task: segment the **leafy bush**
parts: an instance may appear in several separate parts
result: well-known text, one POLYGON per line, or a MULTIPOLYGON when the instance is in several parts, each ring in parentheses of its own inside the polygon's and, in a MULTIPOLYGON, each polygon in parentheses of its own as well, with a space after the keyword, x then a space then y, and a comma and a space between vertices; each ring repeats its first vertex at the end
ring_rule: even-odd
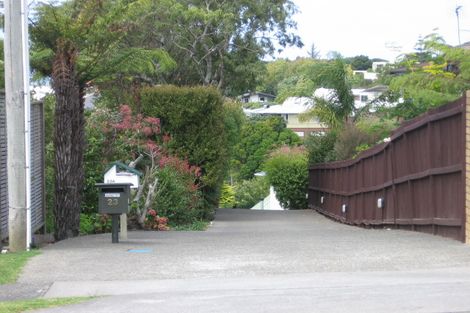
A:
POLYGON ((182 161, 175 157, 163 157, 160 161, 160 167, 157 173, 158 181, 156 197, 153 206, 159 216, 168 218, 170 226, 190 224, 197 220, 204 219, 213 212, 207 212, 208 208, 203 206, 201 195, 197 181, 199 177, 199 168, 195 167, 191 167, 187 161, 182 161))
POLYGON ((374 145, 389 135, 394 125, 390 120, 388 122, 370 118, 359 122, 357 124, 347 123, 339 133, 337 140, 334 145, 334 149, 337 160, 343 160, 355 157, 358 153, 363 151, 374 145))
POLYGON ((391 132, 398 126, 396 121, 390 119, 382 118, 375 116, 369 116, 359 119, 355 124, 358 129, 370 135, 375 142, 379 141, 385 138, 390 136, 391 132))
POLYGON ((295 148, 283 147, 272 153, 272 154, 265 164, 265 169, 270 183, 274 188, 278 199, 283 208, 292 209, 307 209, 307 198, 306 198, 308 179, 308 158, 305 150, 299 147, 295 148))
POLYGON ((109 215, 103 214, 91 213, 93 214, 80 214, 80 235, 92 234, 96 234, 101 233, 110 232, 112 227, 112 220, 109 215))
POLYGON ((300 138, 291 130, 286 128, 285 121, 279 117, 270 117, 266 118, 252 118, 243 125, 241 132, 241 140, 235 147, 234 155, 231 166, 233 171, 239 174, 236 179, 248 180, 252 178, 255 173, 261 170, 261 165, 267 157, 270 151, 282 145, 299 145, 301 142, 300 138))
POLYGON ((222 208, 234 208, 236 204, 235 197, 235 193, 234 188, 230 185, 226 183, 224 183, 222 187, 220 202, 219 206, 222 208))
POLYGON ((223 98, 215 88, 199 87, 160 86, 144 89, 141 94, 141 105, 142 111, 145 115, 159 117, 161 120, 163 133, 169 133, 173 139, 168 147, 170 154, 186 159, 192 164, 201 167, 202 173, 201 180, 204 199, 213 209, 217 206, 221 187, 228 168, 229 152, 227 136, 224 121, 223 98))
POLYGON ((338 160, 343 160, 351 158, 356 154, 356 147, 360 146, 364 144, 370 144, 374 142, 373 136, 363 131, 358 128, 353 124, 348 123, 344 127, 339 133, 337 140, 334 146, 335 153, 338 160))
POLYGON ((335 150, 334 150, 336 139, 337 141, 337 135, 335 131, 329 131, 324 134, 315 134, 308 136, 305 140, 304 144, 308 151, 309 164, 313 165, 314 164, 323 163, 336 160, 335 150))
POLYGON ((238 183, 235 188, 235 192, 236 208, 250 208, 257 204, 261 200, 268 196, 269 192, 269 182, 267 177, 255 177, 250 180, 245 180, 238 183))
MULTIPOLYGON (((137 165, 144 174, 141 183, 141 191, 136 193, 129 219, 138 226, 161 230, 165 229, 166 223, 162 223, 161 218, 168 218, 171 225, 183 225, 190 224, 197 220, 209 218, 212 213, 209 207, 203 205, 199 182, 201 171, 199 167, 190 165, 188 161, 169 155, 166 146, 171 144, 171 137, 159 135, 160 125, 157 118, 143 116, 139 114, 133 114, 131 109, 127 106, 121 106, 120 112, 115 112, 108 109, 99 109, 91 112, 87 120, 88 137, 89 144, 85 157, 87 185, 88 212, 95 212, 97 203, 95 183, 102 181, 102 176, 106 165, 113 161, 121 159, 127 163, 135 159, 140 154, 145 156, 137 165), (157 212, 159 219, 155 225, 154 221, 148 226, 145 222, 151 209, 157 212), (157 181, 156 190, 152 187, 157 181)), ((91 221, 84 220, 83 232, 89 231, 91 221)))

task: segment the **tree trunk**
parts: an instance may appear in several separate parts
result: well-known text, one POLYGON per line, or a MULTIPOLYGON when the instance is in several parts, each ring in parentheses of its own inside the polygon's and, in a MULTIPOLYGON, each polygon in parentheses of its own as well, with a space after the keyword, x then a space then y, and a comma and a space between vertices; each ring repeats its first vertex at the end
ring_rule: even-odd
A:
POLYGON ((79 227, 83 185, 84 181, 83 164, 84 136, 84 119, 82 93, 78 81, 75 66, 78 51, 70 44, 64 41, 58 44, 58 49, 54 59, 52 73, 52 86, 55 92, 56 101, 54 137, 55 155, 55 205, 54 209, 55 229, 55 240, 60 240, 79 235, 79 227))

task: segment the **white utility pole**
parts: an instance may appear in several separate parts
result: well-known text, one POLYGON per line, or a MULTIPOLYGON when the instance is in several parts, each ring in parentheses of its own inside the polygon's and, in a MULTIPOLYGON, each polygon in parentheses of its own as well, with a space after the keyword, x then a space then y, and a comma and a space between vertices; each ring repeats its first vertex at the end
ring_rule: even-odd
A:
POLYGON ((9 216, 9 245, 10 251, 21 251, 30 248, 32 236, 31 231, 31 210, 30 191, 31 187, 30 172, 30 105, 28 27, 27 22, 28 12, 27 0, 6 0, 4 4, 5 8, 5 39, 4 43, 5 57, 5 93, 6 107, 8 150, 7 166, 8 170, 9 216))

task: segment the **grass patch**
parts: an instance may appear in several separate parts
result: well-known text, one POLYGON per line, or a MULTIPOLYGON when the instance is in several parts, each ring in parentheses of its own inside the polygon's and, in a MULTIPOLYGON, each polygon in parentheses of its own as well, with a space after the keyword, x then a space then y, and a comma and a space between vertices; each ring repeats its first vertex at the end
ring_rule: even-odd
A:
POLYGON ((208 228, 209 224, 209 222, 205 221, 196 221, 191 224, 174 226, 171 227, 171 230, 176 231, 204 231, 208 228))
POLYGON ((0 284, 5 284, 14 283, 17 279, 23 267, 30 258, 34 256, 39 254, 39 250, 33 250, 29 251, 13 253, 0 254, 0 284))
POLYGON ((26 311, 60 306, 73 304, 81 302, 88 300, 93 299, 93 297, 74 297, 70 298, 46 299, 21 300, 15 301, 10 301, 0 302, 0 312, 5 313, 18 313, 26 311))

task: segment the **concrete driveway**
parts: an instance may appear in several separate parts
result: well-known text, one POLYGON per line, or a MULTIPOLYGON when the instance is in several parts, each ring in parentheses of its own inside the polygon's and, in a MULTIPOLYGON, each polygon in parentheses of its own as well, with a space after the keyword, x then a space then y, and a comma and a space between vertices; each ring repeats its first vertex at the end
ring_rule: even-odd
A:
POLYGON ((215 221, 206 232, 131 232, 127 241, 111 245, 110 234, 74 238, 47 247, 27 265, 20 279, 20 284, 40 286, 44 297, 96 295, 111 295, 93 301, 64 308, 44 310, 39 312, 308 312, 470 312, 470 247, 454 240, 418 233, 395 230, 368 230, 336 223, 312 211, 269 211, 218 210, 215 221))

